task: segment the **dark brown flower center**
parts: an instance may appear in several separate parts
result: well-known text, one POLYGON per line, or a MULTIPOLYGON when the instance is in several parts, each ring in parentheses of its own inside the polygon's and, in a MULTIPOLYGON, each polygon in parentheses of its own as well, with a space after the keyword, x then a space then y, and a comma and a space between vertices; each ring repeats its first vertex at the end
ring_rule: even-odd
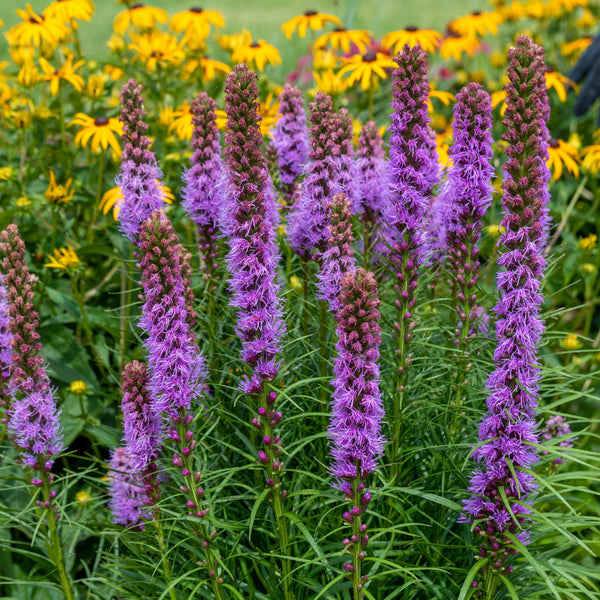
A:
POLYGON ((131 10, 141 8, 145 7, 143 3, 134 3, 136 4, 132 4, 130 7, 131 10))
POLYGON ((203 12, 204 9, 200 7, 191 7, 189 10, 189 12, 195 13, 199 13, 203 12))
POLYGON ((481 15, 481 11, 473 11, 472 14, 472 16, 479 16, 481 15))
POLYGON ((97 126, 104 126, 108 124, 109 123, 109 119, 107 117, 103 116, 99 117, 98 117, 94 120, 94 124, 97 126))
POLYGON ((405 31, 411 32, 415 32, 418 31, 418 27, 417 27, 413 25, 408 25, 410 26, 405 27, 405 31))
POLYGON ((558 140, 554 138, 551 138, 548 143, 549 147, 556 148, 560 147, 559 146, 558 140))
POLYGON ((260 43, 258 42, 254 42, 249 46, 252 48, 258 48, 260 47, 260 43))
POLYGON ((308 17, 317 15, 318 13, 317 11, 313 10, 307 10, 304 14, 304 16, 308 16, 308 17))
POLYGON ((363 55, 363 62, 373 62, 377 60, 377 56, 375 52, 371 51, 369 51, 363 55))
POLYGON ((332 31, 338 33, 346 32, 346 29, 342 27, 337 27, 332 31))

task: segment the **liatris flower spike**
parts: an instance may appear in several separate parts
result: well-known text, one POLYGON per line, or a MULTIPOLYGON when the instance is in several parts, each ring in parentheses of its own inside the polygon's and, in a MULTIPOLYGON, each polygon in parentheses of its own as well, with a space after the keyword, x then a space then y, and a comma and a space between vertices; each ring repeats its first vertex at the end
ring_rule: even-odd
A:
MULTIPOLYGON (((556 438, 566 436, 571 434, 571 429, 565 417, 561 415, 554 415, 545 422, 545 427, 542 433, 543 440, 549 442, 556 438)), ((561 448, 569 448, 573 447, 574 438, 570 437, 562 440, 557 444, 561 448)), ((565 462, 563 458, 558 457, 553 460, 553 465, 559 465, 565 462)), ((543 455, 547 455, 549 451, 543 451, 543 455)))
POLYGON ((534 416, 538 401, 540 372, 537 355, 537 346, 544 327, 540 315, 542 296, 540 292, 545 264, 542 252, 547 238, 548 222, 548 203, 547 130, 546 123, 549 113, 544 74, 546 69, 543 50, 525 36, 520 36, 508 56, 509 60, 504 140, 508 159, 504 166, 502 234, 499 241, 501 253, 497 261, 502 270, 498 275, 499 300, 495 308, 497 345, 494 356, 496 367, 488 380, 488 415, 480 426, 479 437, 482 442, 472 453, 484 466, 473 473, 470 486, 471 498, 465 502, 464 520, 475 522, 474 530, 482 539, 479 557, 489 557, 492 561, 485 567, 483 575, 486 580, 511 571, 512 565, 506 565, 508 556, 517 551, 509 535, 514 535, 525 544, 530 537, 525 525, 531 518, 527 503, 536 487, 535 477, 529 471, 538 460, 536 445, 538 438, 534 416))
POLYGON ((158 166, 154 153, 150 149, 150 140, 145 134, 149 126, 143 121, 147 113, 143 106, 143 100, 141 96, 142 86, 131 78, 124 86, 121 95, 121 114, 119 119, 123 124, 123 147, 122 160, 116 182, 121 191, 122 198, 119 202, 119 226, 122 233, 133 243, 137 243, 141 224, 154 210, 161 209, 166 206, 160 184, 162 173, 158 166))
POLYGON ((339 112, 332 115, 331 124, 331 134, 333 142, 330 155, 331 166, 330 170, 331 174, 331 194, 342 193, 346 194, 350 202, 350 207, 354 206, 356 197, 356 190, 354 166, 353 127, 351 118, 347 109, 342 107, 339 112))
POLYGON ((376 470, 378 458, 383 450, 384 441, 381 431, 381 424, 384 414, 379 386, 379 374, 380 316, 376 282, 373 274, 362 269, 345 273, 341 283, 340 308, 336 315, 338 341, 336 345, 337 356, 334 361, 334 372, 331 420, 328 435, 330 440, 332 461, 331 472, 336 481, 335 486, 343 492, 345 497, 351 504, 351 509, 343 514, 343 518, 352 528, 352 535, 344 541, 344 549, 352 554, 352 562, 345 563, 344 569, 352 580, 356 594, 361 589, 367 578, 361 575, 361 565, 368 541, 367 528, 362 519, 371 498, 370 492, 364 488, 367 477, 376 470))
POLYGON ((7 292, 4 282, 4 276, 0 273, 0 409, 2 409, 0 420, 2 424, 0 435, 1 440, 4 436, 6 423, 6 410, 8 409, 9 399, 8 391, 9 369, 11 361, 11 350, 10 343, 12 335, 9 329, 9 322, 7 292))

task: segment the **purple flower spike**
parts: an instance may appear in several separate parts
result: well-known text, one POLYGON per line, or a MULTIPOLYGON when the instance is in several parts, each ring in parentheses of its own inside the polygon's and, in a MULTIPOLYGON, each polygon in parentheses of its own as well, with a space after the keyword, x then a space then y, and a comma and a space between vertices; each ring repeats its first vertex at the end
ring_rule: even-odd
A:
MULTIPOLYGON (((4 282, 4 276, 0 273, 0 407, 4 413, 8 409, 9 398, 7 389, 9 377, 9 370, 11 362, 11 350, 10 343, 12 335, 9 329, 9 324, 7 291, 4 282)), ((4 414, 1 419, 3 426, 7 422, 4 414)))
POLYGON ((339 112, 332 115, 331 123, 332 149, 330 160, 331 164, 330 170, 331 174, 331 194, 341 193, 345 193, 349 199, 352 207, 355 203, 356 194, 353 138, 353 128, 352 121, 347 109, 343 108, 339 112))
POLYGON ((344 192, 335 195, 327 207, 329 237, 326 250, 319 257, 321 268, 318 274, 318 286, 319 292, 317 297, 327 301, 332 312, 336 312, 341 306, 339 297, 340 293, 340 284, 344 273, 356 269, 356 262, 352 245, 354 241, 352 234, 352 215, 350 211, 350 202, 344 192))
POLYGON ((230 274, 229 284, 232 292, 230 304, 238 309, 236 332, 242 342, 241 358, 252 368, 251 376, 245 376, 239 387, 248 394, 259 394, 264 391, 264 383, 272 380, 280 368, 277 358, 285 328, 276 280, 276 268, 279 258, 274 228, 270 217, 274 204, 274 198, 265 193, 266 184, 269 180, 265 162, 260 150, 262 141, 259 125, 260 117, 257 110, 258 89, 255 75, 242 63, 236 66, 227 78, 225 87, 227 120, 226 143, 226 159, 231 196, 227 201, 229 207, 230 233, 227 263, 230 274))
POLYGON ((142 275, 143 300, 142 317, 139 324, 146 334, 144 345, 147 352, 150 375, 149 389, 152 396, 153 410, 157 413, 165 413, 173 419, 182 411, 189 411, 194 402, 202 393, 202 382, 206 372, 205 360, 197 344, 191 329, 195 315, 191 307, 193 299, 189 286, 191 258, 180 243, 169 219, 159 211, 155 211, 140 227, 140 247, 141 259, 139 265, 142 275))
POLYGON ((548 203, 547 132, 546 123, 549 113, 544 74, 546 70, 543 49, 524 36, 520 36, 508 55, 507 107, 504 122, 507 160, 504 166, 503 225, 505 231, 499 239, 500 255, 497 261, 502 270, 498 276, 499 299, 495 308, 497 345, 494 356, 496 367, 488 380, 488 415, 481 424, 478 437, 483 443, 474 450, 474 457, 484 465, 472 475, 470 489, 472 497, 464 503, 465 513, 462 518, 467 521, 482 520, 488 524, 482 536, 486 551, 493 549, 492 540, 501 547, 498 559, 504 569, 507 553, 502 549, 514 550, 504 532, 514 533, 526 544, 529 535, 524 527, 531 518, 527 503, 536 486, 535 478, 527 472, 538 460, 537 450, 531 445, 538 441, 534 416, 538 401, 540 372, 537 355, 537 346, 544 327, 540 315, 542 300, 540 289, 544 274, 545 261, 542 254, 548 227, 548 203), (512 516, 505 503, 511 506, 512 516))
POLYGON ((8 431, 19 450, 24 464, 35 469, 50 469, 54 456, 63 450, 62 433, 59 420, 60 411, 57 406, 41 353, 40 337, 37 331, 39 317, 33 306, 33 286, 38 279, 28 271, 25 258, 25 245, 19 235, 16 225, 10 224, 0 235, 0 252, 3 256, 2 268, 5 273, 3 280, 6 290, 7 312, 9 319, 9 331, 12 335, 10 342, 12 352, 9 370, 10 378, 8 389, 11 399, 8 415, 8 431))
POLYGON ((329 96, 320 92, 315 95, 314 102, 309 104, 309 119, 311 124, 309 160, 305 169, 305 178, 289 219, 288 232, 292 249, 303 258, 312 258, 316 249, 324 249, 328 237, 326 212, 326 205, 332 195, 332 163, 331 158, 333 154, 332 119, 332 102, 329 96))
POLYGON ((190 160, 191 167, 183 173, 184 186, 182 190, 182 205, 189 217, 198 227, 201 256, 207 273, 210 277, 218 265, 216 260, 218 249, 217 239, 218 227, 224 199, 222 182, 223 170, 221 156, 220 135, 216 125, 216 103, 204 92, 200 92, 191 105, 193 130, 192 143, 193 154, 190 160))
POLYGON ((273 139, 278 156, 279 174, 283 196, 287 204, 291 205, 298 184, 298 180, 308 160, 309 141, 304 104, 300 90, 288 83, 279 97, 280 106, 279 111, 280 118, 277 123, 273 139))
POLYGON ((121 231, 132 243, 137 243, 141 224, 155 210, 165 208, 164 195, 160 185, 162 173, 157 164, 154 153, 150 150, 150 140, 145 134, 149 126, 143 120, 147 113, 143 106, 143 100, 141 96, 142 86, 131 78, 124 86, 121 95, 121 115, 119 119, 123 124, 123 132, 122 139, 124 143, 121 166, 116 181, 123 196, 120 202, 119 225, 121 231))
MULTIPOLYGON (((547 420, 542 435, 543 440, 548 442, 558 437, 565 436, 571 434, 571 429, 565 417, 558 415, 554 415, 547 420)), ((558 446, 562 448, 569 448, 573 447, 574 437, 569 437, 559 442, 558 446)), ((565 462, 563 458, 557 457, 553 462, 554 465, 559 465, 565 462)), ((543 451, 544 456, 548 454, 548 451, 543 451)))

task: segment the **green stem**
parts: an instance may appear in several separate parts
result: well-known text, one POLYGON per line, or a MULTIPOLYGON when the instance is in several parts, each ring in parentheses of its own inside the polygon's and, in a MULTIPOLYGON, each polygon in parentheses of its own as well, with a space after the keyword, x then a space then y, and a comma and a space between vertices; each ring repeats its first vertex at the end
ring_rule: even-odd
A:
MULTIPOLYGON (((352 562, 354 569, 352 577, 353 600, 361 600, 362 596, 362 580, 361 569, 362 559, 360 555, 362 552, 362 546, 361 541, 362 535, 361 528, 362 522, 361 515, 357 515, 353 518, 352 525, 352 535, 356 536, 357 542, 352 544, 352 562)), ((361 493, 359 490, 360 479, 356 478, 352 481, 353 495, 353 507, 361 507, 361 493)))
MULTIPOLYGON (((66 128, 62 87, 59 81, 59 116, 60 122, 61 144, 61 149, 65 154, 67 149, 66 140, 66 128)), ((67 170, 70 175, 70 168, 67 170)))
POLYGON ((155 511, 153 522, 156 529, 157 537, 161 558, 161 562, 167 583, 169 586, 169 595, 172 600, 177 600, 177 596, 173 587, 171 587, 172 583, 172 575, 167 555, 167 551, 162 524, 158 511, 155 511))
POLYGON ((319 388, 320 404, 320 409, 323 432, 327 429, 329 410, 329 393, 327 381, 329 360, 328 361, 327 342, 327 320, 328 314, 326 300, 318 300, 319 304, 319 372, 321 380, 319 388))
POLYGON ((102 196, 103 178, 105 157, 105 153, 101 152, 99 159, 98 178, 97 188, 95 201, 92 210, 92 220, 88 227, 86 237, 86 244, 93 244, 94 234, 97 225, 98 213, 100 201, 102 196))
POLYGON ((303 333, 304 337, 308 337, 308 300, 309 278, 309 274, 308 259, 303 258, 302 261, 303 285, 303 333))

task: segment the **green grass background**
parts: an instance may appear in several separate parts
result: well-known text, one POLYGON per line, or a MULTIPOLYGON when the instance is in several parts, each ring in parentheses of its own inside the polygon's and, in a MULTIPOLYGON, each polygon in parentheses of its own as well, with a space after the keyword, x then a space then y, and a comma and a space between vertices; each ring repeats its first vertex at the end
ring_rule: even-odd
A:
MULTIPOLYGON (((402 28, 408 25, 443 30, 447 22, 454 17, 466 14, 473 10, 488 10, 490 5, 483 0, 309 0, 302 1, 266 0, 215 0, 211 1, 181 0, 153 0, 146 4, 163 8, 171 15, 195 5, 208 9, 219 10, 225 17, 227 24, 224 32, 230 33, 238 31, 243 27, 249 29, 255 38, 262 38, 274 45, 280 50, 284 67, 293 63, 306 47, 307 41, 294 36, 289 42, 281 31, 281 25, 291 18, 308 10, 317 10, 324 13, 334 14, 342 20, 347 28, 368 28, 375 36, 380 37, 387 32, 402 28)), ((84 52, 89 59, 100 59, 109 53, 105 43, 110 37, 113 17, 125 7, 114 0, 97 0, 95 4, 95 12, 90 23, 80 23, 80 35, 84 52)), ((18 8, 25 8, 26 0, 0 0, 0 18, 4 23, 4 32, 21 20, 14 11, 18 8)), ((29 0, 35 11, 42 11, 51 0, 29 0)), ((3 35, 0 41, 0 57, 7 57, 7 46, 3 35)))

